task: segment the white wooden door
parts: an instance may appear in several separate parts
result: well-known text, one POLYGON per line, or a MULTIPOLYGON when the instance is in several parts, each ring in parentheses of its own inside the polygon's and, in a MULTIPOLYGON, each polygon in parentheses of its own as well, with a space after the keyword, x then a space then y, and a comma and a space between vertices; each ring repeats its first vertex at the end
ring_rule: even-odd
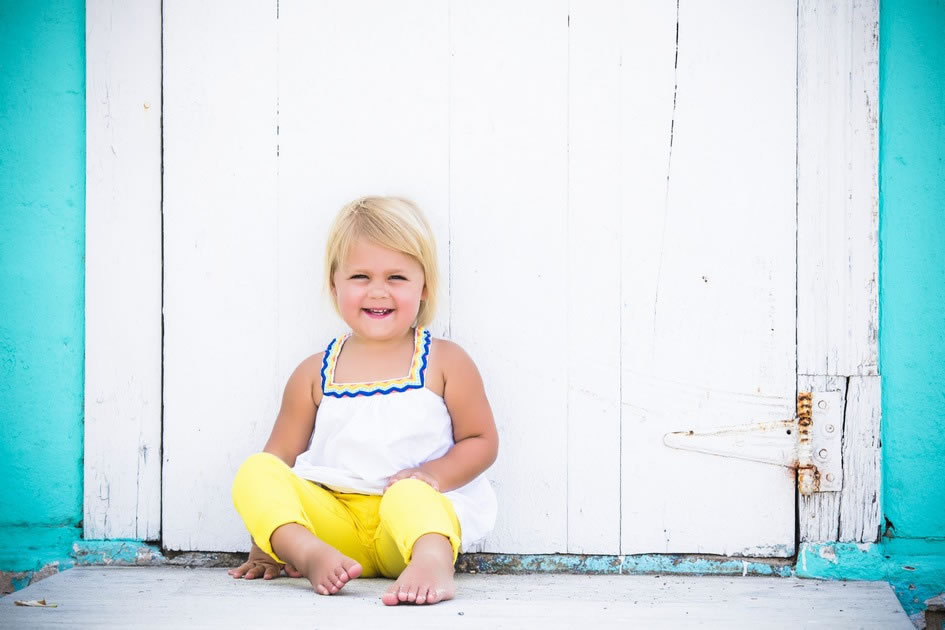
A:
POLYGON ((489 473, 500 498, 500 521, 482 549, 510 553, 698 553, 787 556, 794 552, 794 481, 790 471, 762 464, 668 450, 662 443, 663 433, 793 417, 796 374, 796 4, 787 0, 641 3, 575 0, 343 2, 164 2, 164 396, 163 543, 170 549, 242 550, 249 542, 230 503, 230 483, 240 460, 263 446, 277 410, 282 386, 295 365, 341 329, 320 287, 322 247, 327 224, 343 202, 362 194, 406 194, 426 208, 437 232, 446 288, 434 331, 464 345, 484 374, 502 440, 499 460, 489 473))

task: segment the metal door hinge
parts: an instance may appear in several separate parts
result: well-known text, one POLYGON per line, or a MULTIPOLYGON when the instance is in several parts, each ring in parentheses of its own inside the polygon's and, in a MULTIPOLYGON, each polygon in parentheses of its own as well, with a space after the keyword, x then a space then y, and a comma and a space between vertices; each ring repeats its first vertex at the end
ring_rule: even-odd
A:
POLYGON ((669 433, 664 436, 664 444, 673 448, 761 462, 788 467, 797 470, 798 490, 803 496, 818 492, 840 491, 842 485, 841 455, 843 416, 841 391, 825 392, 800 392, 797 397, 797 417, 787 420, 741 425, 706 431, 685 431, 669 433))

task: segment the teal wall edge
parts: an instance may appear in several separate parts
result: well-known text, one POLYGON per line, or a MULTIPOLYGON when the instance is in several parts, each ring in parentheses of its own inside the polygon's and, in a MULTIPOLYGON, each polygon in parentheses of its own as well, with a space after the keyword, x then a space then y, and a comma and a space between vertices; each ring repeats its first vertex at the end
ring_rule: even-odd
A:
POLYGON ((880 0, 879 51, 879 352, 882 381, 882 506, 885 522, 881 546, 864 551, 855 546, 831 545, 837 559, 834 564, 822 548, 810 548, 798 557, 798 573, 805 569, 813 577, 852 579, 861 576, 890 581, 906 611, 913 615, 927 599, 945 590, 945 444, 945 228, 945 0, 880 0))
POLYGON ((51 0, 44 2, 0 1, 0 427, 0 480, 0 570, 31 572, 58 560, 66 561, 73 541, 81 535, 82 507, 84 359, 85 147, 85 3, 81 0, 51 0))

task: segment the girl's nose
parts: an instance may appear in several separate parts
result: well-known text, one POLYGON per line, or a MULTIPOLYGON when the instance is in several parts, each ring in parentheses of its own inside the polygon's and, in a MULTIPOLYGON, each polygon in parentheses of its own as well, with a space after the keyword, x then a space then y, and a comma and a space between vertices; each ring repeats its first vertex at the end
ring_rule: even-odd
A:
POLYGON ((387 293, 386 288, 383 284, 377 283, 373 283, 369 286, 368 293, 368 297, 386 297, 387 293))

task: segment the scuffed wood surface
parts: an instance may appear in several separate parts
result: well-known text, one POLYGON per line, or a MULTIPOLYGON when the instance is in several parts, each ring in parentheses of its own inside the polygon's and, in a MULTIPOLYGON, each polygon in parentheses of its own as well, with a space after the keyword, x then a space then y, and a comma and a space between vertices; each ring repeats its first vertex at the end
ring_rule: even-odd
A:
POLYGON ((798 7, 798 162, 797 166, 798 218, 798 373, 849 376, 878 374, 878 165, 878 0, 800 0, 798 7))
POLYGON ((84 480, 84 537, 92 539, 110 538, 157 539, 160 534, 161 476, 161 104, 161 0, 127 3, 90 0, 86 6, 87 47, 86 52, 86 220, 84 480))
POLYGON ((354 623, 387 629, 448 628, 681 628, 695 625, 713 628, 756 628, 792 630, 812 628, 879 630, 912 630, 912 626, 889 585, 883 582, 848 582, 754 577, 608 576, 552 575, 458 575, 458 598, 432 606, 385 608, 378 599, 392 581, 360 579, 348 584, 339 596, 316 596, 305 579, 237 581, 226 575, 223 569, 81 567, 56 575, 0 600, 0 626, 12 628, 118 628, 295 627, 301 618, 322 628, 349 628, 354 623), (55 610, 30 609, 14 606, 14 599, 43 599, 59 605, 55 610))
POLYGON ((879 376, 850 377, 847 393, 847 403, 845 408, 843 453, 844 481, 840 497, 839 540, 843 542, 876 542, 880 536, 881 517, 880 485, 881 479, 881 429, 880 425, 881 407, 881 381, 879 376))
POLYGON ((842 489, 838 492, 821 492, 807 497, 798 495, 799 508, 800 540, 804 542, 874 542, 878 539, 881 517, 880 494, 881 469, 880 446, 880 377, 829 377, 800 375, 798 379, 798 391, 837 391, 841 393, 844 411, 842 460, 843 472, 842 489))

